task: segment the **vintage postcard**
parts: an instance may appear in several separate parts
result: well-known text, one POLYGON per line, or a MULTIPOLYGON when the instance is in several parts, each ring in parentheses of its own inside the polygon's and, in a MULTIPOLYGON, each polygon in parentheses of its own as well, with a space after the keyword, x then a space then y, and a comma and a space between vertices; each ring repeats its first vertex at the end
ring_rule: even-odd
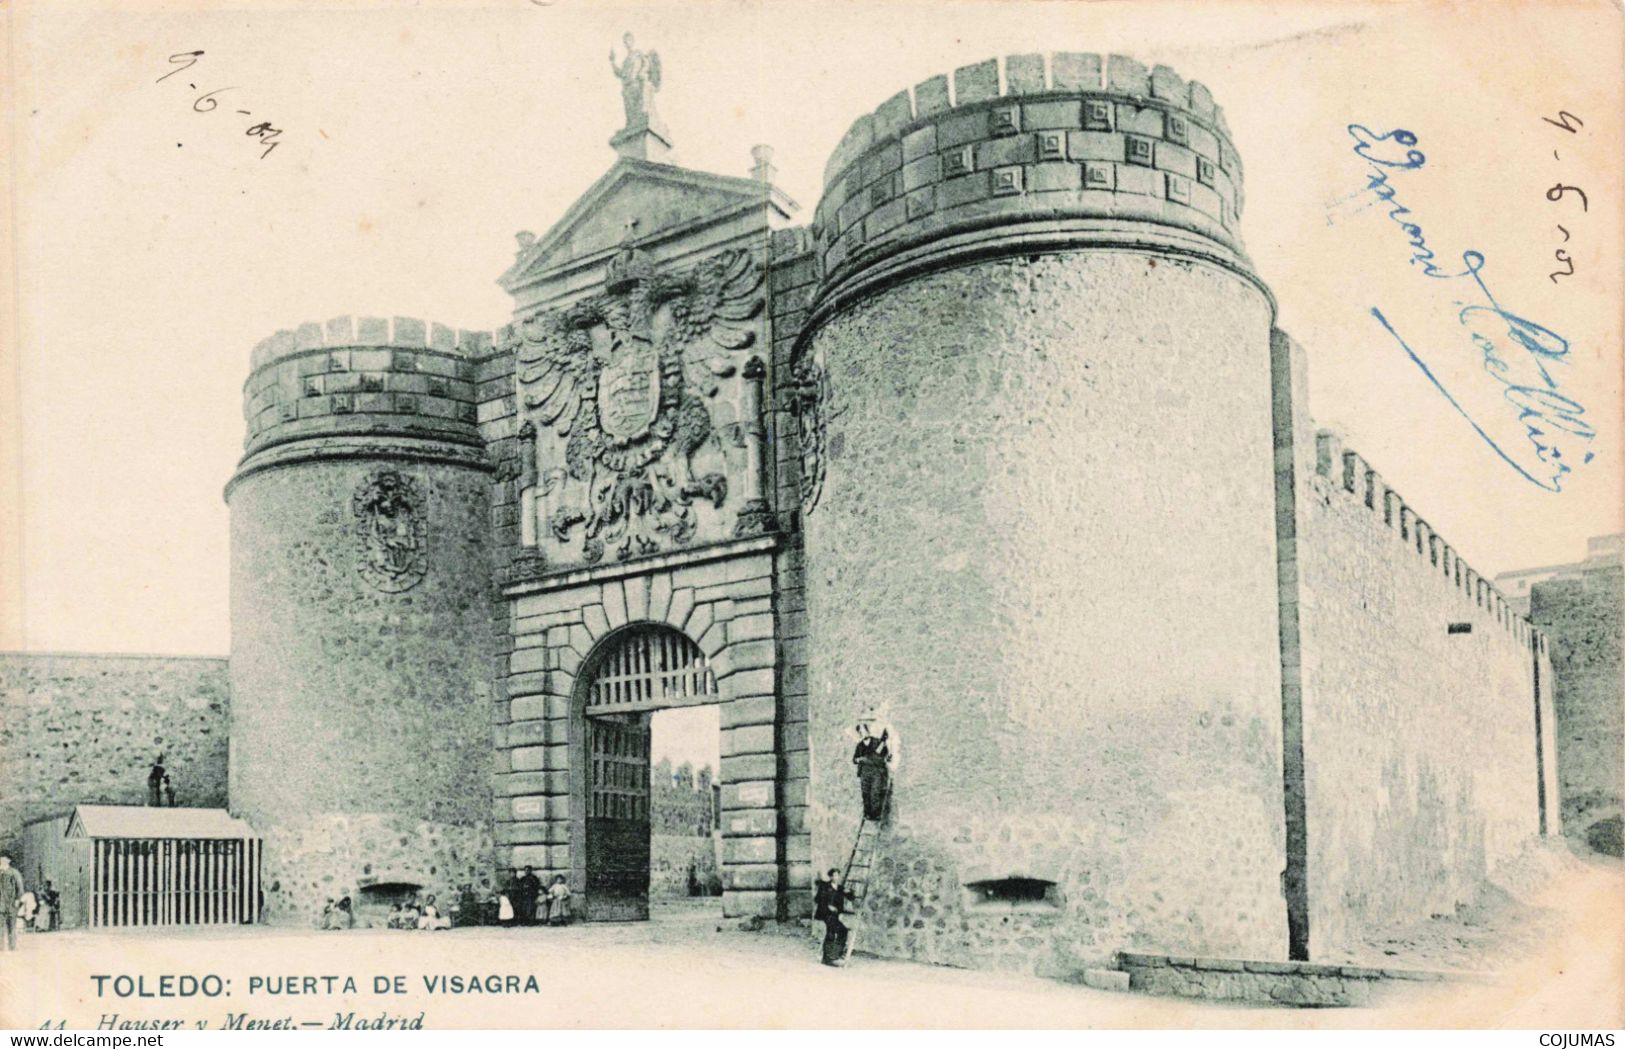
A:
POLYGON ((0 1028, 109 1031, 628 1028, 1613 1028, 1625 1025, 1625 868, 1622 858, 1622 173, 1625 17, 1616 3, 475 2, 13 2, 4 6, 6 233, 0 389, 0 1028))

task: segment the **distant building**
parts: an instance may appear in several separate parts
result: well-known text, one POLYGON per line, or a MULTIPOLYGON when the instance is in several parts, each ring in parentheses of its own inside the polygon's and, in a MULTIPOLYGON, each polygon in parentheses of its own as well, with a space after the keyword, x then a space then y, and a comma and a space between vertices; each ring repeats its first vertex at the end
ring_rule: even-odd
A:
POLYGON ((1494 581, 1506 596, 1508 603, 1521 615, 1528 616, 1530 612, 1530 594, 1537 584, 1554 578, 1577 578, 1590 571, 1619 566, 1625 559, 1625 533, 1590 538, 1587 543, 1586 558, 1581 561, 1513 570, 1496 576, 1494 581))

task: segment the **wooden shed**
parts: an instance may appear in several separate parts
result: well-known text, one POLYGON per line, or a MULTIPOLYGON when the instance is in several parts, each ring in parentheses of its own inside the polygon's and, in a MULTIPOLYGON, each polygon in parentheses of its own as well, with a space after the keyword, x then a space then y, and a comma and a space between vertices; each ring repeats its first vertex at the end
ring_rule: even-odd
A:
POLYGON ((25 875, 32 875, 31 889, 51 880, 62 899, 62 926, 92 928, 256 923, 260 915, 261 841, 250 825, 221 809, 78 805, 69 816, 30 824, 25 830, 25 875))

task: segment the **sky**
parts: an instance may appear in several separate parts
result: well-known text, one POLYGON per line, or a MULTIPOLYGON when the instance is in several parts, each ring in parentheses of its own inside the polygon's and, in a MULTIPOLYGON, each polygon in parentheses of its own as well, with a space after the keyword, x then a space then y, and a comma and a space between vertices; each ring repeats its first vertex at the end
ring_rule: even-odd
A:
POLYGON ((719 705, 674 708, 655 712, 652 717, 650 746, 652 762, 657 763, 663 759, 671 761, 674 768, 687 761, 696 769, 710 767, 714 778, 720 768, 721 721, 719 705))
MULTIPOLYGON (((226 654, 229 513, 221 494, 242 449, 241 389, 254 343, 279 329, 344 314, 418 316, 469 329, 502 325, 511 305, 494 280, 513 261, 518 230, 543 233, 615 160, 607 142, 622 120, 608 53, 626 31, 660 54, 665 78, 657 101, 683 166, 744 176, 754 144, 773 145, 780 183, 810 221, 826 158, 851 121, 910 84, 996 54, 1052 50, 1121 52, 1204 81, 1224 108, 1246 171, 1242 238, 1279 305, 1278 323, 1307 347, 1314 418, 1339 432, 1483 574, 1581 558, 1586 537, 1620 530, 1621 17, 1608 5, 1001 3, 605 3, 574 0, 397 4, 41 4, 8 4, 8 298, 0 362, 0 649, 226 654), (1548 492, 1513 468, 1529 451, 1522 423, 1485 365, 1485 353, 1525 372, 1544 365, 1596 436, 1566 438, 1570 459, 1593 455, 1548 492), (1426 163, 1373 169, 1369 155, 1403 163, 1407 135, 1426 163), (1420 235, 1445 277, 1414 263, 1420 235), (1386 138, 1360 155, 1355 124, 1386 138), (1370 172, 1387 176, 1388 204, 1370 190, 1370 172), (279 129, 269 154, 252 126, 279 129), (1561 248, 1575 273, 1551 278, 1561 248), (171 55, 204 52, 184 68, 171 55), (1475 282, 1463 254, 1481 257, 1475 282)), ((1169 440, 1200 440, 1173 423, 1169 440)))

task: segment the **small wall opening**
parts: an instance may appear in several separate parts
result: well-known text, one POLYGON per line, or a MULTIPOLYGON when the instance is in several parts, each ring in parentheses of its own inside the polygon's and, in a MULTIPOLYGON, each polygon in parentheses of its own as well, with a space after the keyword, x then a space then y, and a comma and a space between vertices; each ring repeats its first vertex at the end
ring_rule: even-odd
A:
POLYGON ((383 924, 396 904, 403 906, 417 898, 422 889, 422 885, 404 881, 386 881, 359 886, 357 897, 353 902, 358 925, 383 924))
POLYGON ((1029 910, 1058 908, 1062 902, 1058 886, 1053 881, 1017 875, 975 881, 964 884, 968 906, 975 910, 1029 910))

